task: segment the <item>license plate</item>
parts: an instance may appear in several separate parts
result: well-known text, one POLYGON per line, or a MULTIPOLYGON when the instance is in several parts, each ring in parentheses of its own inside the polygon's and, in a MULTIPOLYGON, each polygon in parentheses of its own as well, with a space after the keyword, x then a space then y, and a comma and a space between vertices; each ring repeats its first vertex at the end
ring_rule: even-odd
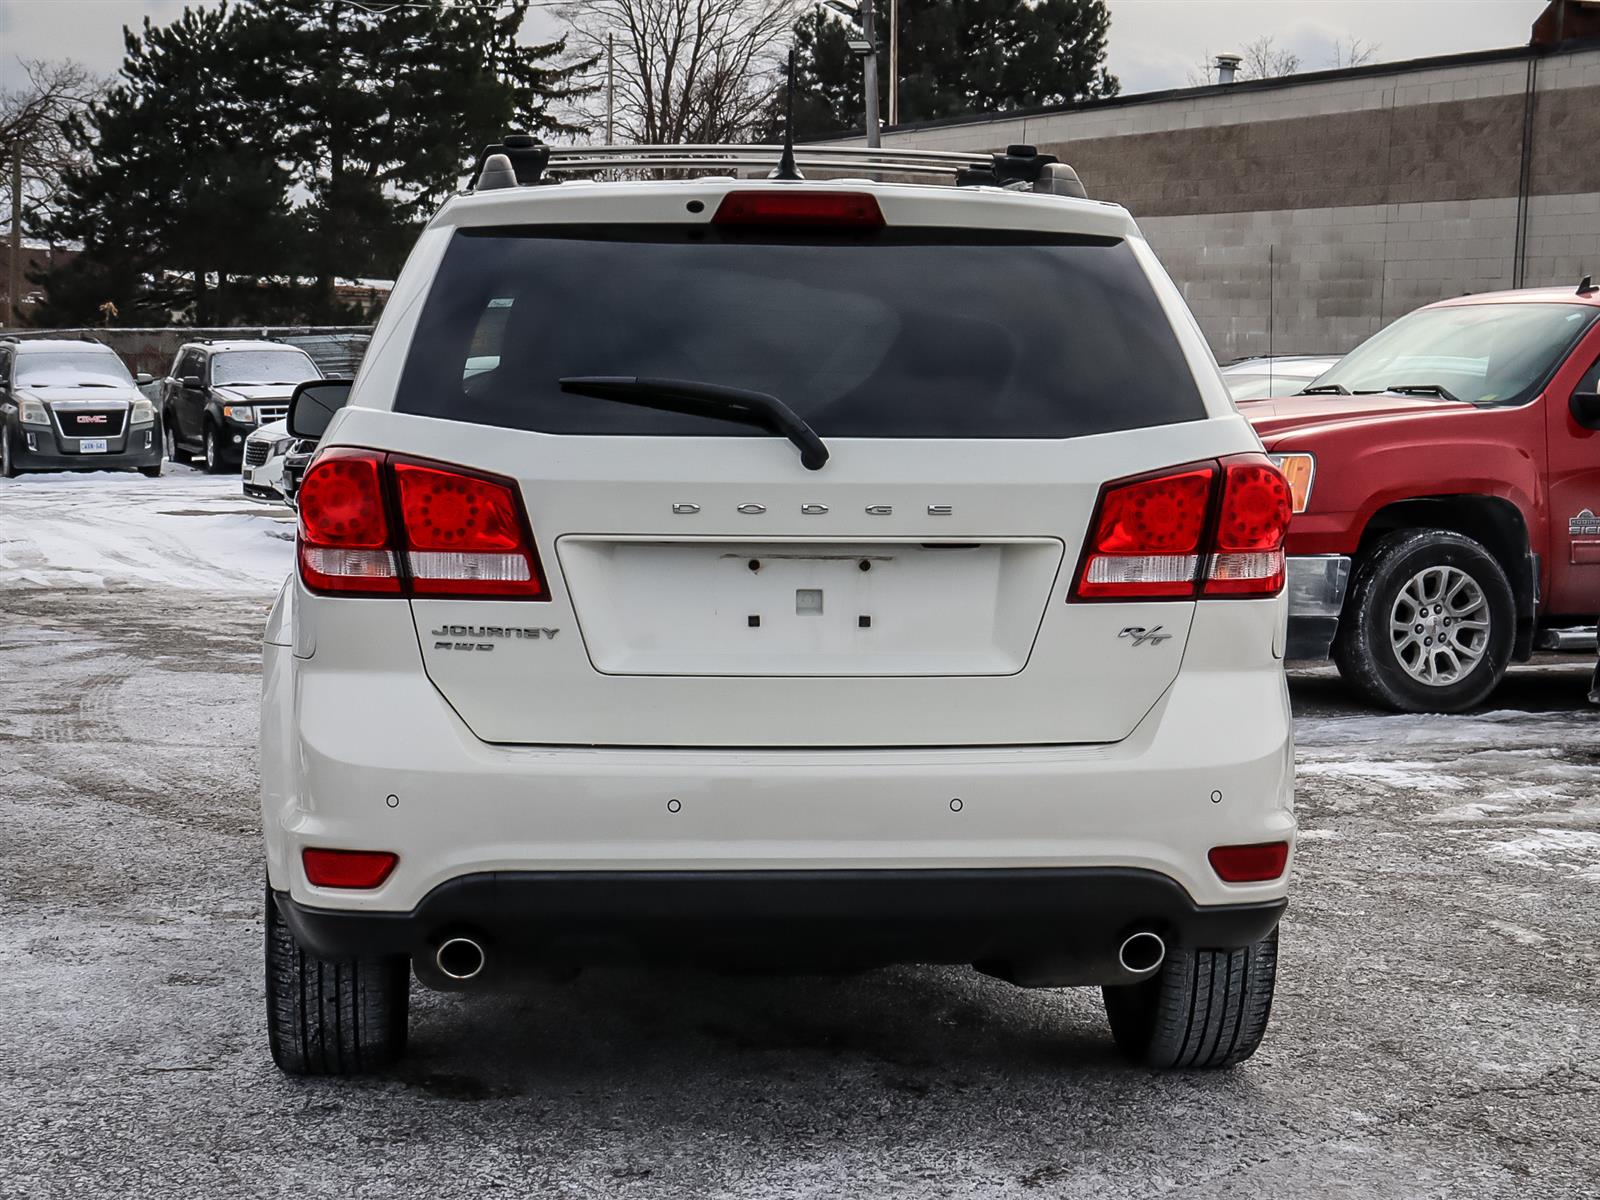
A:
POLYGON ((108 449, 108 439, 82 439, 79 448, 81 453, 105 453, 108 449))

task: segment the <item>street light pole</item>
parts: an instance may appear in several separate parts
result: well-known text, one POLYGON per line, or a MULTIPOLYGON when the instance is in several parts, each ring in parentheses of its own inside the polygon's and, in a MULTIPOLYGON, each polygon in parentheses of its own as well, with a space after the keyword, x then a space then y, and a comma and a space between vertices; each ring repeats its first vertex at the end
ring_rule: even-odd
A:
POLYGON ((614 145, 615 81, 614 33, 608 31, 606 42, 606 98, 605 145, 614 145))
POLYGON ((899 61, 899 0, 890 0, 889 9, 889 78, 888 101, 888 125, 893 128, 899 124, 899 107, 898 82, 900 74, 899 61))
POLYGON ((875 32, 874 0, 860 0, 860 10, 862 35, 869 48, 863 56, 865 103, 866 145, 870 148, 881 147, 881 132, 879 115, 878 65, 875 32))
POLYGON ((23 144, 19 138, 11 143, 11 199, 12 203, 7 288, 7 301, 4 325, 19 326, 21 309, 22 247, 22 162, 23 144))

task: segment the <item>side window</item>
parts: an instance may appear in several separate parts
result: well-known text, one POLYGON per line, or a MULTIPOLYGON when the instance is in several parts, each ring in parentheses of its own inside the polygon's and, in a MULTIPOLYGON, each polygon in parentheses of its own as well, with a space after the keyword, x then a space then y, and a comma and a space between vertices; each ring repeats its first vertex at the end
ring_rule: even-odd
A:
POLYGON ((0 349, 0 394, 9 393, 10 387, 11 363, 12 352, 8 349, 0 349))
POLYGON ((175 370, 175 376, 180 380, 189 375, 202 375, 201 355, 198 351, 190 350, 180 356, 178 366, 175 370))
POLYGON ((1600 392, 1600 359, 1597 359, 1582 378, 1577 386, 1576 391, 1590 393, 1600 392))

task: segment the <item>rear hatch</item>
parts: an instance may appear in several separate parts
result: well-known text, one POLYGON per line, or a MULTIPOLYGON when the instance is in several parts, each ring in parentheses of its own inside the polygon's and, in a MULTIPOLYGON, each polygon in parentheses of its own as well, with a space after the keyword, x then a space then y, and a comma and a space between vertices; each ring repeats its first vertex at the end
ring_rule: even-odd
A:
POLYGON ((1209 423, 1184 355, 1134 249, 1119 237, 940 228, 731 228, 702 221, 664 225, 544 225, 455 230, 419 316, 391 412, 351 409, 338 438, 467 467, 513 481, 525 504, 550 600, 418 599, 411 601, 427 674, 479 738, 498 743, 730 747, 926 746, 1108 742, 1127 736, 1177 674, 1192 612, 1191 603, 1069 604, 1067 597, 1099 491, 1106 481, 1240 448, 1234 422, 1209 423), (595 376, 689 380, 778 396, 822 437, 832 457, 811 471, 788 439, 740 423, 563 391, 560 379, 595 376), (1130 627, 1171 634, 1134 647, 1130 627))

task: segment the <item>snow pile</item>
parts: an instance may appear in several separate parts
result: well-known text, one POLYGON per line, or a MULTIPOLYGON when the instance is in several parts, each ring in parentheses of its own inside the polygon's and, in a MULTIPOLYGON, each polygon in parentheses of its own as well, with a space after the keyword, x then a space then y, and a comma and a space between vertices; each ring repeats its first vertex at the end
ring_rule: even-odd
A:
POLYGON ((274 591, 293 567, 293 514, 284 507, 263 505, 243 496, 238 475, 208 476, 194 470, 169 464, 163 477, 154 480, 135 473, 34 474, 0 482, 0 588, 103 589, 159 587, 257 593, 274 591))

